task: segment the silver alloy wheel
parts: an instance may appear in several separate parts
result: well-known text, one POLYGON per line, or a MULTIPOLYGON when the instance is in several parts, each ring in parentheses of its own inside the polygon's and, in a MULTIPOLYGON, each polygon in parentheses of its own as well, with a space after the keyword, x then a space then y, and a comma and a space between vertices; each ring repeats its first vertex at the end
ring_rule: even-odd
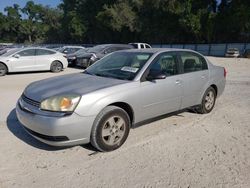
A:
POLYGON ((215 96, 213 92, 211 91, 209 91, 206 96, 205 99, 205 106, 206 110, 208 110, 212 109, 213 106, 215 101, 215 96))
POLYGON ((111 116, 105 123, 102 130, 102 138, 105 144, 112 146, 120 142, 122 139, 124 137, 126 128, 124 119, 122 117, 118 116, 111 116))
POLYGON ((0 65, 0 75, 2 76, 6 74, 6 70, 7 71, 5 66, 1 64, 0 65))
POLYGON ((52 72, 60 72, 62 70, 62 66, 60 62, 56 61, 52 63, 52 72))

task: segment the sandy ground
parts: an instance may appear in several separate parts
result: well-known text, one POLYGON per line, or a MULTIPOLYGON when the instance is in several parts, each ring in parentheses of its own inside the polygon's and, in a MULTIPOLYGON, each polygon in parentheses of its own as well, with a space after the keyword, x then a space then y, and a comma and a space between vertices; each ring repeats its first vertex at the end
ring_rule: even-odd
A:
MULTIPOLYGON (((34 187, 38 188, 43 187, 185 187, 237 187, 246 188, 250 187, 250 60, 244 59, 230 59, 209 57, 214 64, 226 67, 228 72, 227 83, 224 93, 217 101, 215 108, 210 114, 202 115, 189 112, 185 112, 155 121, 131 130, 128 140, 119 150, 107 153, 98 153, 89 145, 61 149, 50 147, 37 141, 25 133, 16 120, 14 110, 16 101, 27 84, 35 80, 58 75, 59 74, 45 73, 15 74, 0 78, 0 163, 0 187, 34 187)), ((60 74, 64 74, 81 71, 76 69, 68 69, 60 74)))

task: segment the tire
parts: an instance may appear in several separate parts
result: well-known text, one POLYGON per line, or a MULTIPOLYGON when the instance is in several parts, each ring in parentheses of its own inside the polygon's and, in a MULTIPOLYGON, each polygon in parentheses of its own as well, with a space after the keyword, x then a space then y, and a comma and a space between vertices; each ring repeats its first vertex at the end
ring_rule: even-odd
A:
POLYGON ((0 64, 0 76, 2 76, 6 75, 6 74, 8 71, 7 67, 5 65, 1 63, 0 64))
POLYGON ((76 60, 72 60, 74 61, 70 61, 72 62, 67 65, 70 67, 76 67, 76 60))
POLYGON ((50 68, 51 72, 57 73, 62 71, 63 67, 62 63, 58 61, 54 61, 54 63, 53 61, 50 68))
POLYGON ((211 112, 214 107, 216 100, 216 92, 214 88, 213 87, 209 87, 206 91, 202 99, 202 102, 198 109, 198 112, 202 114, 205 114, 211 112))
POLYGON ((130 119, 127 113, 122 109, 118 107, 114 106, 108 106, 102 110, 97 116, 95 120, 92 128, 90 140, 92 145, 93 146, 100 151, 105 152, 111 151, 117 149, 124 144, 129 134, 130 128, 131 122, 130 124, 130 119))

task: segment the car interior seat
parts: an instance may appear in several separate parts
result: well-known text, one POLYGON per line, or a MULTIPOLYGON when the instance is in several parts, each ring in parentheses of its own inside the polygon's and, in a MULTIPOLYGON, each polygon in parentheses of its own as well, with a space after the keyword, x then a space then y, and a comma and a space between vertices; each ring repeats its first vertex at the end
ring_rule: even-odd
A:
POLYGON ((184 63, 184 72, 186 73, 190 72, 195 71, 195 66, 196 62, 195 64, 195 59, 186 59, 184 63))

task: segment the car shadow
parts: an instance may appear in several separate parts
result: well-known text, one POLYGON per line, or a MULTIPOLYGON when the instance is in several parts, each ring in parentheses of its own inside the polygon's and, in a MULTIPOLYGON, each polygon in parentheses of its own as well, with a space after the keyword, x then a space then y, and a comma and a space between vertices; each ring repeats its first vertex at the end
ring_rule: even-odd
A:
POLYGON ((7 75, 15 75, 28 74, 26 75, 30 74, 34 74, 35 73, 37 74, 41 73, 39 74, 46 73, 50 73, 50 71, 26 71, 22 72, 15 72, 7 73, 7 75))
MULTIPOLYGON (((29 145, 38 149, 49 151, 54 151, 65 150, 73 147, 75 146, 61 147, 56 147, 50 146, 46 144, 41 142, 38 140, 34 138, 26 132, 18 120, 16 114, 15 109, 13 109, 9 114, 7 118, 7 127, 11 133, 17 137, 19 139, 29 145)), ((98 151, 89 144, 85 145, 80 146, 91 151, 95 152, 98 151)))

